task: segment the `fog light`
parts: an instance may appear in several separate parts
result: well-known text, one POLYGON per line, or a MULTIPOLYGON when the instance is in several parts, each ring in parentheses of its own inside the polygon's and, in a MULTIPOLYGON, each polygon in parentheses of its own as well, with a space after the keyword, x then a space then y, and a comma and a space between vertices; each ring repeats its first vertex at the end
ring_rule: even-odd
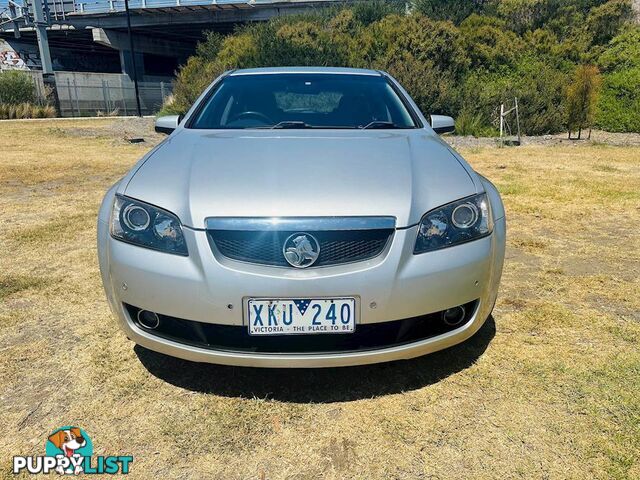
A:
POLYGON ((457 306, 443 311, 442 315, 442 319, 445 324, 449 326, 456 326, 462 323, 465 317, 465 309, 461 306, 457 306))
POLYGON ((156 329, 160 325, 160 320, 157 314, 153 312, 144 310, 140 310, 137 315, 138 323, 147 329, 152 330, 156 329))

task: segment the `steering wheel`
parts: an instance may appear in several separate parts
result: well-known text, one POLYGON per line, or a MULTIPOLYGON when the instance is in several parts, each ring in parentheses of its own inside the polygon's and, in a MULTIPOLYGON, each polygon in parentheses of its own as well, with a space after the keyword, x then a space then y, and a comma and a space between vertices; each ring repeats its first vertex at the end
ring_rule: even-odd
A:
POLYGON ((270 118, 261 112, 253 111, 245 111, 233 117, 230 121, 235 121, 244 118, 255 118, 269 124, 273 124, 275 122, 270 118))

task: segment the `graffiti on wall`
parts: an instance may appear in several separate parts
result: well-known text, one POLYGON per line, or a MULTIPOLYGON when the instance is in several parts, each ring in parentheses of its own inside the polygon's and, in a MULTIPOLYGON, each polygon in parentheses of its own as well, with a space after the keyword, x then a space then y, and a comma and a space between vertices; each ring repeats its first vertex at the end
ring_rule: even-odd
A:
POLYGON ((0 62, 1 68, 6 69, 26 69, 27 67, 24 61, 17 52, 10 50, 0 50, 0 62))
POLYGON ((36 52, 32 52, 24 50, 18 51, 11 46, 7 42, 0 40, 0 70, 21 69, 32 69, 41 67, 39 58, 36 52))

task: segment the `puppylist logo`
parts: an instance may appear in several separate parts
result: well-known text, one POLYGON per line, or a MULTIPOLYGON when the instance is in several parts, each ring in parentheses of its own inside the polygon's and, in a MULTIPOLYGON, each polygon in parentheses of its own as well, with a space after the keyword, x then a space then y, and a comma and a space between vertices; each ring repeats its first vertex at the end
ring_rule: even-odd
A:
POLYGON ((42 473, 47 474, 54 471, 60 474, 128 474, 130 470, 130 465, 133 461, 133 456, 93 456, 93 443, 85 431, 78 427, 72 426, 66 426, 57 429, 48 436, 45 446, 45 455, 32 457, 18 456, 13 457, 13 473, 17 474, 26 471, 32 474, 42 473))

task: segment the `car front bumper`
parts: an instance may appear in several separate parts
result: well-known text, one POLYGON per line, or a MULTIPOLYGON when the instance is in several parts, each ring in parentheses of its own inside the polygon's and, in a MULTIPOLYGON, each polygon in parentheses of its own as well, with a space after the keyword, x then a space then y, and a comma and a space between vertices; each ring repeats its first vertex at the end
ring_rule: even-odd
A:
POLYGON ((188 257, 167 254, 120 242, 109 235, 106 222, 98 220, 98 249, 102 278, 110 305, 122 329, 132 341, 149 349, 191 361, 255 367, 329 367, 357 365, 412 358, 452 346, 469 338, 481 327, 490 313, 496 298, 504 258, 505 222, 502 218, 495 221, 494 232, 489 236, 469 243, 418 255, 412 253, 418 227, 398 229, 383 254, 372 260, 347 265, 301 270, 247 264, 218 257, 212 251, 205 231, 185 228, 185 237, 189 250, 188 257), (371 324, 421 316, 477 300, 475 312, 463 325, 440 335, 409 343, 359 351, 333 351, 324 353, 258 352, 205 348, 160 337, 140 327, 131 317, 124 304, 182 319, 210 324, 243 326, 246 303, 250 297, 279 298, 314 298, 356 296, 359 313, 359 324, 371 324))

